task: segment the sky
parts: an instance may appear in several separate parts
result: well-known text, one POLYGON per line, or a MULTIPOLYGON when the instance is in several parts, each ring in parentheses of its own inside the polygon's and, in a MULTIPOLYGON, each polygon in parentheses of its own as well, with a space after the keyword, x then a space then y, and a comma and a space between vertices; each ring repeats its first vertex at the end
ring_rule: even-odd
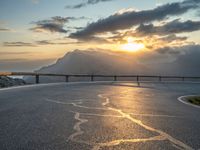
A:
POLYGON ((32 71, 46 65, 54 63, 58 59, 70 51, 77 49, 85 50, 86 49, 105 49, 115 51, 121 51, 133 53, 140 53, 144 55, 143 61, 147 60, 149 64, 155 61, 155 54, 157 60, 165 61, 169 61, 174 59, 180 55, 186 55, 191 56, 196 54, 196 51, 200 51, 200 0, 111 0, 56 0, 0 0, 0 71, 32 71), (148 60, 144 57, 148 54, 148 60))

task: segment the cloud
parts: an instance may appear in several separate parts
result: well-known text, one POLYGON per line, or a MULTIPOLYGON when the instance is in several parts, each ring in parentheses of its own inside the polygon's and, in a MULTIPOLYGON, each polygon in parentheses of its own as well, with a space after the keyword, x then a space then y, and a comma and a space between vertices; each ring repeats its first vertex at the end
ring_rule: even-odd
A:
POLYGON ((186 44, 188 45, 178 46, 165 46, 161 48, 152 50, 153 51, 146 51, 139 57, 138 61, 144 65, 148 68, 150 72, 148 74, 172 75, 187 76, 200 76, 199 68, 200 64, 200 59, 199 61, 200 55, 200 45, 198 44, 186 44))
POLYGON ((69 37, 78 39, 82 39, 82 40, 93 37, 95 35, 106 32, 111 32, 119 30, 129 29, 134 26, 143 23, 147 23, 149 22, 162 20, 170 16, 175 16, 180 15, 187 12, 189 10, 198 8, 199 6, 200 1, 194 0, 186 0, 182 2, 179 2, 169 3, 155 8, 150 10, 136 11, 130 11, 122 13, 117 13, 106 18, 98 20, 97 22, 94 22, 88 25, 82 30, 78 31, 74 33, 71 33, 69 37))
POLYGON ((184 41, 188 39, 187 37, 183 36, 184 37, 176 36, 175 34, 171 34, 160 38, 157 39, 160 40, 161 40, 165 42, 170 43, 176 41, 184 41))
POLYGON ((164 48, 160 48, 156 50, 155 51, 161 54, 180 54, 180 51, 176 49, 179 49, 176 47, 162 47, 164 48))
POLYGON ((46 32, 57 33, 55 32, 60 33, 66 33, 69 31, 65 29, 64 30, 64 25, 70 21, 73 21, 85 19, 90 19, 88 18, 83 16, 81 17, 67 17, 55 16, 50 19, 46 20, 42 20, 35 22, 33 22, 33 24, 37 25, 29 30, 31 30, 35 32, 46 32))
POLYGON ((8 28, 0 28, 0 32, 11 32, 12 30, 8 28))
POLYGON ((152 24, 146 24, 148 25, 141 24, 136 30, 137 33, 135 34, 141 34, 146 35, 153 34, 157 35, 164 34, 166 35, 167 34, 182 33, 187 32, 191 32, 195 31, 200 30, 200 21, 193 21, 189 20, 184 22, 182 22, 178 19, 177 19, 160 26, 155 26, 152 24))
POLYGON ((63 45, 76 44, 80 44, 83 42, 68 42, 60 41, 62 42, 57 41, 47 40, 39 40, 41 41, 36 41, 36 44, 39 45, 63 45))
POLYGON ((169 53, 173 55, 174 51, 176 53, 175 57, 176 56, 174 61, 166 64, 164 65, 160 65, 158 69, 161 72, 166 72, 181 75, 195 76, 199 76, 200 74, 199 70, 200 62, 199 57, 200 59, 200 45, 191 44, 193 45, 187 45, 179 47, 168 47, 165 52, 169 53))
POLYGON ((56 17, 53 17, 49 20, 43 20, 35 22, 33 23, 37 25, 29 30, 31 30, 35 32, 50 32, 54 33, 56 32, 63 33, 67 33, 68 31, 64 29, 64 24, 70 20, 72 18, 66 17, 54 16, 56 17))
POLYGON ((199 61, 200 55, 200 45, 196 44, 193 45, 187 45, 179 48, 179 51, 183 51, 184 52, 180 55, 179 56, 175 62, 179 63, 177 64, 182 64, 182 66, 189 67, 189 66, 194 67, 195 65, 198 69, 200 65, 200 59, 199 61))
POLYGON ((30 60, 22 58, 23 59, 19 58, 11 59, 7 58, 9 59, 0 59, 0 70, 3 71, 32 71, 41 67, 41 66, 45 66, 54 62, 55 60, 55 58, 49 59, 40 59, 30 60))
MULTIPOLYGON (((66 38, 63 38, 63 39, 47 40, 43 40, 35 41, 35 44, 38 45, 62 45, 77 44, 85 44, 85 41, 81 41, 81 40, 79 41, 75 40, 77 41, 72 40, 74 41, 67 41, 70 39, 66 38)), ((108 41, 106 39, 102 38, 95 37, 92 39, 87 39, 91 41, 89 42, 93 42, 96 43, 94 42, 101 43, 108 43, 108 41)))
POLYGON ((0 32, 11 32, 14 31, 7 26, 7 22, 6 22, 2 20, 0 20, 0 32))
MULTIPOLYGON (((64 45, 77 44, 81 44, 84 42, 76 41, 68 41, 65 39, 57 39, 53 40, 40 40, 33 42, 30 43, 26 42, 19 41, 17 42, 5 42, 4 41, 3 46, 8 47, 34 47, 46 45, 64 45)), ((10 54, 6 52, 5 52, 2 54, 7 54, 5 53, 10 54)), ((1 55, 1 51, 0 53, 1 55)))
POLYGON ((70 9, 78 9, 84 7, 86 7, 88 5, 92 5, 102 2, 115 1, 113 0, 88 0, 85 2, 74 5, 69 5, 65 6, 65 8, 70 9))
POLYGON ((2 56, 3 55, 18 55, 29 54, 29 52, 24 52, 26 51, 21 52, 17 52, 9 51, 10 52, 6 51, 0 51, 0 55, 2 56))
POLYGON ((69 29, 73 29, 78 30, 84 29, 84 27, 71 26, 66 27, 69 29))
POLYGON ((32 43, 22 42, 5 42, 4 41, 3 46, 10 47, 35 47, 36 45, 32 43))

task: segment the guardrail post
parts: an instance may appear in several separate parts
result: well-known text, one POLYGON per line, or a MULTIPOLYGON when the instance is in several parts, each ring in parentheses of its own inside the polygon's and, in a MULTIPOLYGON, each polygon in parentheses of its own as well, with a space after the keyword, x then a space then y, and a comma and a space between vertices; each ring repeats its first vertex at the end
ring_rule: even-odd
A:
POLYGON ((160 75, 159 77, 159 82, 163 81, 162 80, 162 77, 160 75))
POLYGON ((39 75, 37 75, 35 76, 36 82, 36 84, 39 84, 39 75))
POLYGON ((65 81, 68 82, 69 82, 69 76, 67 74, 65 77, 65 81))
POLYGON ((94 81, 94 75, 91 75, 91 81, 94 81))
POLYGON ((182 77, 182 81, 185 81, 185 77, 182 77))
POLYGON ((117 76, 114 76, 114 81, 117 81, 117 76))
POLYGON ((140 85, 139 80, 139 76, 135 77, 137 78, 137 83, 139 87, 140 85))

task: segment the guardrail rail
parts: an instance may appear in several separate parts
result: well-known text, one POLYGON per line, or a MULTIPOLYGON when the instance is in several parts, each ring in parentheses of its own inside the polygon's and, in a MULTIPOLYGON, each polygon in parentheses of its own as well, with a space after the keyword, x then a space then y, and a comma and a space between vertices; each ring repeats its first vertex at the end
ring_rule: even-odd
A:
POLYGON ((113 81, 120 81, 117 79, 122 78, 135 78, 135 80, 138 84, 139 86, 139 82, 143 81, 142 78, 153 78, 158 79, 155 81, 162 82, 164 78, 165 79, 178 79, 178 81, 185 81, 187 79, 198 79, 200 82, 200 77, 181 76, 163 76, 145 75, 96 75, 90 74, 92 75, 80 74, 76 75, 70 74, 59 74, 45 73, 41 73, 23 72, 0 72, 0 76, 35 76, 35 83, 38 84, 40 83, 40 76, 50 76, 65 77, 65 82, 69 82, 70 77, 89 77, 90 79, 90 81, 95 81, 95 78, 98 77, 109 78, 113 78, 113 81))

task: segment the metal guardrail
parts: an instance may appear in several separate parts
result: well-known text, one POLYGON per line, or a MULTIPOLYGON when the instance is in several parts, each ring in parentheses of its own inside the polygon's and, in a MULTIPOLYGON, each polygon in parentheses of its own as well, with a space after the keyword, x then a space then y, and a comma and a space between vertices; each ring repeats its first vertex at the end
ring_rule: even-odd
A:
POLYGON ((0 76, 35 76, 35 83, 38 84, 40 83, 40 76, 50 76, 65 77, 65 81, 68 82, 70 77, 89 77, 90 79, 90 81, 94 81, 95 77, 102 77, 106 78, 109 77, 113 78, 113 81, 119 81, 116 79, 121 78, 136 78, 136 80, 139 86, 139 82, 142 81, 141 78, 155 78, 159 80, 156 80, 160 82, 164 79, 179 79, 179 81, 185 81, 187 79, 200 79, 200 77, 181 76, 163 76, 145 75, 92 75, 80 74, 76 75, 70 74, 59 74, 45 73, 41 73, 23 72, 0 72, 0 76))

